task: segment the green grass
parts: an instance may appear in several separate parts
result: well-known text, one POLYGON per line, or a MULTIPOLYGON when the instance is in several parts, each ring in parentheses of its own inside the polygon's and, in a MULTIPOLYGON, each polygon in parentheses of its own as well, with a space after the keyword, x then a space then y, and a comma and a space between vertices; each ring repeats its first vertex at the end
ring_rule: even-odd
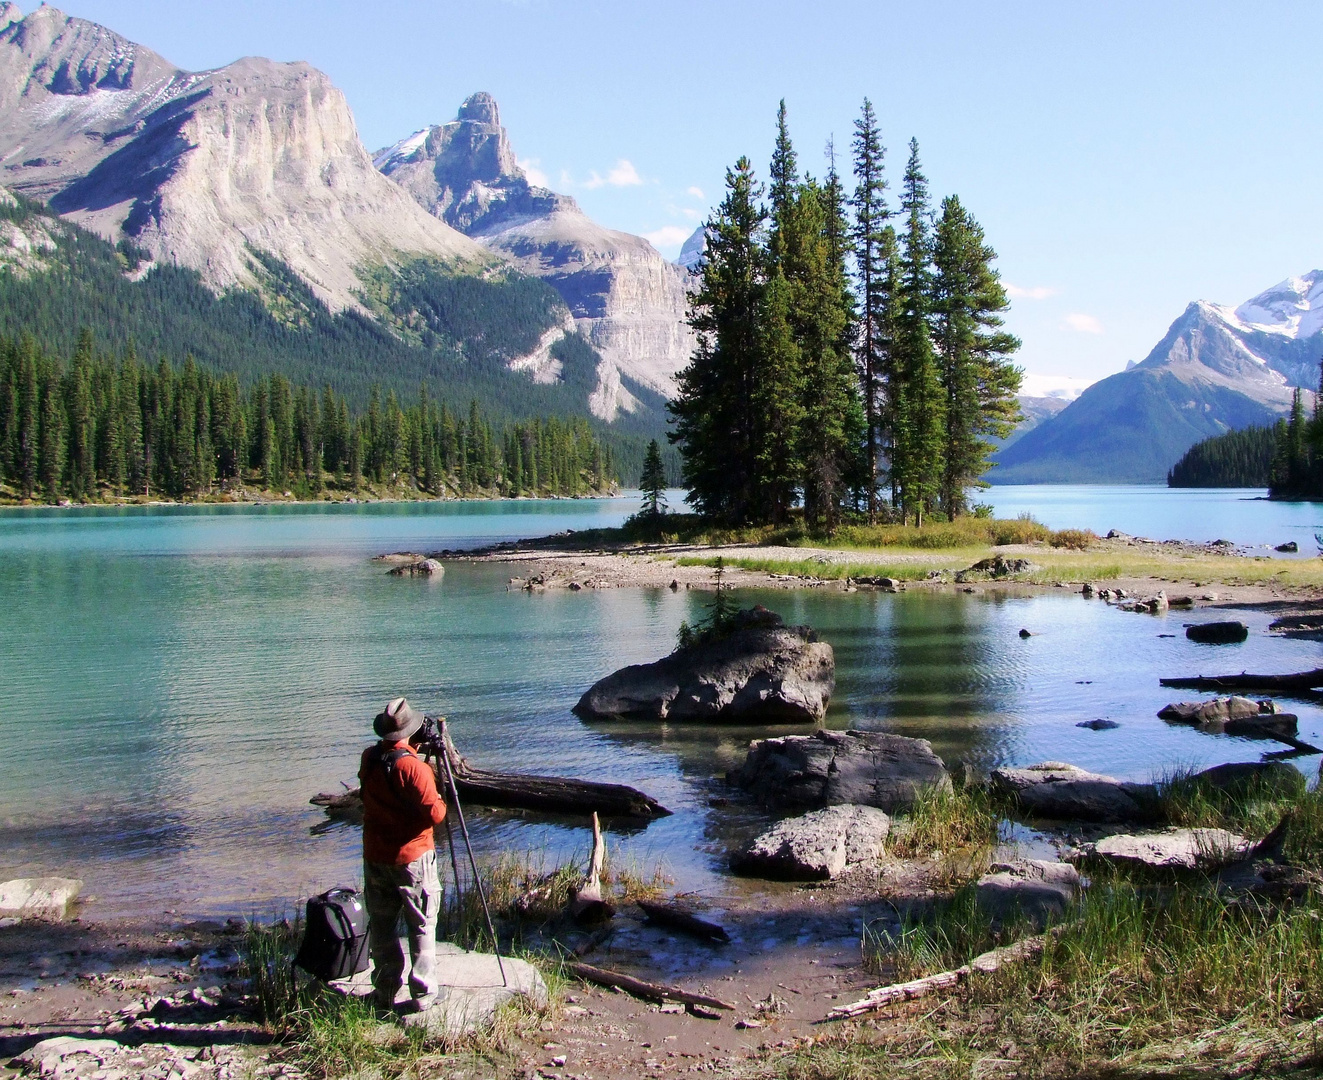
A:
MULTIPOLYGON (((760 1075, 791 1080, 959 1080, 1006 1075, 1030 1078, 1316 1076, 1323 1072, 1323 899, 1317 886, 1291 905, 1246 898, 1234 903, 1203 878, 1160 886, 1119 873, 1097 877, 1076 909, 1049 939, 1039 959, 1006 966, 995 974, 975 976, 958 991, 931 997, 837 1029, 811 1046, 764 1059, 760 1075)), ((903 925, 897 939, 864 936, 874 970, 891 982, 950 968, 1027 930, 996 934, 965 888, 920 919, 903 925)), ((1186 815, 1192 824, 1228 824, 1258 831, 1291 811, 1286 854, 1309 873, 1323 872, 1323 795, 1316 789, 1293 797, 1252 789, 1221 799, 1191 785, 1187 776, 1163 780, 1165 805, 1186 815)))

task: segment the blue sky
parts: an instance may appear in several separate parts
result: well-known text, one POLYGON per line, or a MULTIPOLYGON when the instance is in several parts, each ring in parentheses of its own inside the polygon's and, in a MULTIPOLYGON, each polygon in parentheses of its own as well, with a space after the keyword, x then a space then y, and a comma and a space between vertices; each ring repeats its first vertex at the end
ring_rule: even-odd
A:
POLYGON ((784 96, 802 165, 819 174, 827 137, 847 154, 853 120, 865 95, 877 107, 895 183, 910 135, 917 137, 935 198, 954 191, 984 225, 1015 299, 1008 323, 1025 341, 1019 360, 1033 375, 1097 379, 1145 356, 1191 299, 1238 303, 1285 277, 1323 266, 1323 155, 1317 90, 1323 9, 1280 3, 866 3, 606 2, 602 0, 385 0, 381 2, 210 0, 65 0, 64 11, 103 23, 187 68, 207 68, 250 54, 312 62, 345 91, 369 151, 452 116, 460 100, 479 88, 495 94, 519 157, 607 226, 652 236, 668 256, 720 196, 726 166, 747 153, 765 174, 777 101, 784 96))

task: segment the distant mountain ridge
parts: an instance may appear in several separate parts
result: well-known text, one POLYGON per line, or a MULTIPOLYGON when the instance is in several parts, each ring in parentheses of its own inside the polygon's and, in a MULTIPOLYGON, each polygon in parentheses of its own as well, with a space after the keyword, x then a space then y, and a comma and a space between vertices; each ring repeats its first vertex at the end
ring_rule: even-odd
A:
POLYGON ((997 467, 988 476, 995 483, 1159 483, 1190 446, 1208 437, 1254 425, 1268 425, 1289 409, 1294 387, 1316 387, 1323 344, 1323 270, 1287 279, 1235 308, 1202 301, 1192 302, 1143 361, 1084 390, 1076 401, 996 454, 997 467))
POLYGON ((608 420, 640 406, 621 377, 668 397, 675 393, 675 375, 689 360, 695 340, 687 324, 688 269, 665 260, 646 239, 604 228, 586 217, 574 199, 531 184, 518 164, 494 97, 481 91, 462 102, 454 121, 424 129, 373 155, 378 168, 410 194, 423 209, 555 288, 567 304, 577 327, 602 356, 598 385, 589 402, 593 413, 608 420))

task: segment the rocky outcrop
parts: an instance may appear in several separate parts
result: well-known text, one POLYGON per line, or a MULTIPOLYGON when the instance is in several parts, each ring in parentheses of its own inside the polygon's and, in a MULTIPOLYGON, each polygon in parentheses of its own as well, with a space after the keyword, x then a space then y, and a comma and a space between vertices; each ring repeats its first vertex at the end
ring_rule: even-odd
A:
POLYGON ((834 687, 834 652, 829 644, 819 641, 815 632, 804 626, 787 626, 779 615, 760 607, 738 613, 731 633, 684 648, 654 663, 626 667, 599 681, 582 696, 573 711, 583 719, 629 719, 686 721, 775 722, 810 722, 822 719, 834 687))
POLYGON ((1252 845, 1243 837, 1223 829, 1200 828, 1173 828, 1158 832, 1114 835, 1084 846, 1081 850, 1081 861, 1094 861, 1150 870, 1187 871, 1216 869, 1243 859, 1252 845))
POLYGON ((584 215, 574 199, 531 184, 517 160, 493 97, 478 92, 463 102, 454 121, 422 130, 373 156, 378 168, 411 195, 421 208, 552 285, 566 302, 577 327, 603 357, 590 404, 595 415, 610 420, 639 406, 623 379, 670 398, 675 392, 675 373, 688 362, 695 342, 686 320, 689 270, 665 260, 644 238, 603 228, 584 215))
POLYGON ((444 573, 444 565, 437 560, 429 558, 424 558, 413 562, 400 564, 392 567, 387 573, 391 576, 419 576, 440 578, 444 573))
POLYGON ((867 805, 891 812, 908 809, 927 791, 952 789, 949 775, 928 741, 875 732, 844 731, 819 731, 807 736, 790 736, 752 741, 742 768, 729 774, 727 779, 767 803, 795 806, 867 805))
POLYGON ((779 822, 757 837, 732 857, 731 866, 737 873, 777 880, 823 880, 835 878, 852 866, 874 863, 880 856, 891 825, 888 815, 880 809, 859 805, 838 805, 779 822))
POLYGON ((1050 920, 1059 920, 1076 899, 1082 886, 1081 878, 1075 867, 1067 863, 1032 860, 1016 860, 1009 862, 993 863, 976 884, 977 905, 1000 924, 1025 919, 1040 927, 1050 920))
POLYGON ((1281 736, 1294 737, 1298 729, 1298 718, 1295 714, 1277 712, 1275 703, 1269 700, 1260 701, 1238 696, 1198 702, 1180 702, 1167 705, 1157 714, 1160 718, 1173 722, 1189 724, 1209 733, 1255 738, 1272 739, 1281 736))
POLYGON ((1028 560, 1020 558, 1007 559, 1002 554, 978 561, 966 570, 958 571, 954 578, 957 583, 963 583, 974 580, 1001 580, 1020 574, 1042 569, 1028 560))
POLYGON ((1192 783, 1207 790, 1219 792, 1231 797, 1242 797, 1249 794, 1278 799, 1298 798, 1305 793, 1307 785, 1304 775, 1285 761, 1259 761, 1221 764, 1202 771, 1190 779, 1192 783))
POLYGON ((1045 762, 1024 768, 1001 768, 991 771, 990 782, 993 793, 1012 803, 1022 812, 1035 817, 1062 821, 1119 822, 1151 820, 1156 791, 1152 785, 1128 783, 1105 775, 1092 773, 1067 763, 1045 762))
POLYGON ((308 65, 247 58, 209 72, 185 72, 151 51, 93 23, 45 6, 0 28, 0 179, 17 192, 47 202, 60 213, 112 240, 128 238, 160 259, 193 268, 217 291, 237 284, 261 288, 270 274, 256 253, 266 253, 286 262, 332 310, 358 306, 365 269, 396 266, 420 258, 477 268, 491 263, 491 255, 455 230, 422 211, 404 192, 381 176, 361 145, 345 98, 324 74, 308 65))

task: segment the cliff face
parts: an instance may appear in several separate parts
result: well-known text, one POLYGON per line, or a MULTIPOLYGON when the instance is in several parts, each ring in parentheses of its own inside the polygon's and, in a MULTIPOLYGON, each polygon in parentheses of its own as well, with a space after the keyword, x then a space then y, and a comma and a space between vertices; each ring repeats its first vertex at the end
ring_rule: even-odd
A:
POLYGON ((160 259, 194 267, 213 288, 260 284, 262 272, 252 249, 269 252, 288 263, 334 311, 356 305, 362 269, 428 257, 455 265, 491 262, 489 253, 427 213, 376 171, 359 141, 347 102, 325 75, 303 63, 281 64, 252 57, 210 72, 189 73, 102 27, 43 6, 24 19, 8 4, 0 9, 0 180, 17 192, 46 201, 57 211, 113 240, 128 237, 160 259))
POLYGON ((589 407, 606 420, 639 407, 621 376, 668 397, 675 393, 675 373, 688 363, 695 342, 686 321, 689 271, 667 261, 643 238, 603 228, 586 217, 572 198, 530 184, 517 161, 492 96, 478 92, 463 103, 454 122, 425 129, 374 155, 377 167, 410 194, 425 210, 515 263, 521 270, 545 279, 562 295, 580 330, 602 357, 589 407))

